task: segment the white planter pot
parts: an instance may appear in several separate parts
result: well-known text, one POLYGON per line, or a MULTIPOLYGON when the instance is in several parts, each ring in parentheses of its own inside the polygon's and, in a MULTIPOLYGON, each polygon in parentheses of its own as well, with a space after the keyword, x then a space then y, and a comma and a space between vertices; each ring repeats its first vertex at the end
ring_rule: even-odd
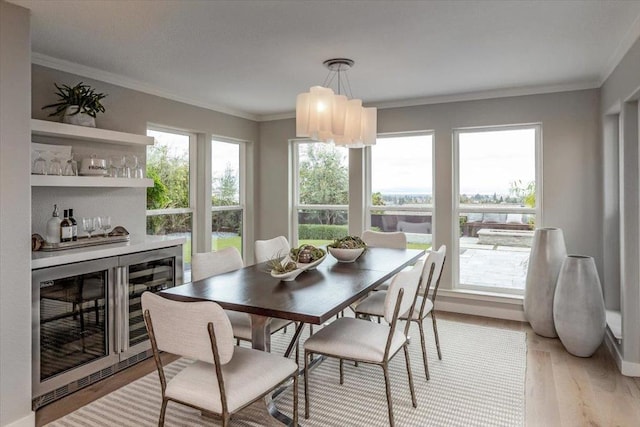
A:
POLYGON ((581 357, 589 357, 595 352, 602 342, 604 337, 606 324, 605 309, 600 282, 595 263, 592 257, 576 255, 569 255, 563 263, 558 279, 554 301, 554 321, 559 338, 569 353, 581 357))
POLYGON ((535 230, 528 266, 524 300, 524 313, 532 328, 538 335, 549 337, 557 337, 553 316, 553 303, 558 275, 563 262, 567 254, 562 230, 558 228, 540 228, 535 230))
POLYGON ((95 118, 88 115, 84 113, 74 114, 80 107, 74 105, 67 108, 63 117, 63 122, 65 123, 82 126, 91 127, 96 127, 95 122, 95 118))

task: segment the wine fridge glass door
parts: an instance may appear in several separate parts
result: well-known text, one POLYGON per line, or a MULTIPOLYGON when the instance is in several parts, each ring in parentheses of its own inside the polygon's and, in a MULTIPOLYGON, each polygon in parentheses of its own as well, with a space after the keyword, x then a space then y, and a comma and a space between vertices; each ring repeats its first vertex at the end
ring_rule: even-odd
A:
POLYGON ((113 273, 117 258, 100 260, 100 262, 84 262, 42 269, 33 271, 34 323, 33 341, 34 353, 34 368, 33 377, 35 394, 48 392, 61 386, 68 384, 115 362, 111 350, 111 319, 109 299, 113 281, 113 273))

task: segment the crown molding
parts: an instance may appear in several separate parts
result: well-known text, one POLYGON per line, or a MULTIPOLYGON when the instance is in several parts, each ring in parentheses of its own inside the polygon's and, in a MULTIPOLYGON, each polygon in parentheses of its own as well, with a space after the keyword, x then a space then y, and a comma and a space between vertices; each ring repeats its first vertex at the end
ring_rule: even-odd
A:
MULTIPOLYGON (((32 63, 38 65, 102 81, 130 89, 195 106, 242 118, 259 122, 282 120, 295 118, 295 111, 273 114, 257 115, 239 111, 179 96, 157 87, 140 81, 112 73, 34 52, 32 52, 32 63)), ((601 87, 601 83, 597 81, 589 81, 568 84, 500 89, 467 93, 418 98, 365 104, 369 107, 375 107, 381 109, 407 107, 498 98, 590 89, 601 87)))
POLYGON ((448 95, 418 98, 396 101, 384 102, 367 104, 368 107, 376 107, 380 109, 447 103, 468 101, 483 100, 498 98, 532 95, 592 89, 601 87, 598 81, 586 81, 573 83, 555 85, 533 86, 499 89, 448 95))
MULTIPOLYGON (((536 86, 532 86, 516 88, 500 89, 467 93, 407 99, 403 100, 362 104, 367 107, 374 107, 379 109, 409 107, 457 102, 481 100, 510 97, 573 91, 593 89, 601 87, 598 81, 580 82, 556 85, 536 86)), ((256 120, 260 122, 295 118, 295 112, 288 112, 279 114, 265 115, 259 115, 256 120)))
POLYGON ((600 85, 602 85, 610 76, 629 50, 630 50, 634 43, 640 39, 640 14, 635 20, 611 56, 606 63, 604 71, 600 79, 600 85))
POLYGON ((216 105, 206 103, 193 99, 177 95, 155 86, 133 79, 95 68, 56 58, 35 52, 32 52, 31 61, 34 64, 58 70, 101 81, 156 96, 230 115, 254 121, 259 121, 259 117, 255 115, 240 111, 216 105))

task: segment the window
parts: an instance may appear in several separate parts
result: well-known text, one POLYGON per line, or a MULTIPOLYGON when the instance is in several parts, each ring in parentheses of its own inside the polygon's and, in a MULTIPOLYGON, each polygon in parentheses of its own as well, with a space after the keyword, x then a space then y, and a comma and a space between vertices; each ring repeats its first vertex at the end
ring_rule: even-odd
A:
POLYGON ((406 135, 379 136, 375 145, 370 147, 368 198, 368 211, 367 226, 372 229, 385 232, 402 231, 407 235, 408 247, 426 249, 431 246, 433 225, 432 217, 433 209, 433 134, 406 134, 406 135))
POLYGON ((539 216, 540 176, 538 169, 540 125, 457 130, 454 134, 456 162, 455 169, 455 217, 459 218, 459 226, 456 230, 459 256, 454 261, 454 271, 457 266, 457 283, 460 288, 511 293, 522 293, 524 289, 529 254, 535 226, 539 216))
POLYGON ((293 143, 294 156, 294 212, 293 225, 296 244, 309 243, 317 246, 329 243, 335 239, 346 236, 348 232, 348 207, 349 183, 348 148, 323 143, 303 141, 293 143))
POLYGON ((192 233, 194 221, 194 194, 190 153, 194 151, 195 145, 195 135, 171 130, 157 129, 147 130, 147 135, 154 137, 156 141, 154 145, 147 147, 146 176, 154 180, 154 187, 147 189, 147 235, 168 235, 184 237, 188 240, 183 247, 184 251, 183 255, 185 271, 190 271, 192 246, 192 233))
POLYGON ((244 143, 232 142, 215 139, 212 140, 211 161, 211 230, 212 250, 217 250, 231 246, 235 247, 242 253, 242 247, 244 203, 244 195, 241 190, 244 179, 241 175, 241 161, 244 157, 244 143))

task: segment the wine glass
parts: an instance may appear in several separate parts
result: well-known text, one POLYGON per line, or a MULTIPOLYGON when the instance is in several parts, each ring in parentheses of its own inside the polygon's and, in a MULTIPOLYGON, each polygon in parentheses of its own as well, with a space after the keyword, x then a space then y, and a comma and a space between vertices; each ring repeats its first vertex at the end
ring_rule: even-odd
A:
POLYGON ((73 160, 74 156, 72 153, 71 155, 66 161, 63 173, 64 176, 77 176, 77 163, 74 159, 73 160))
POLYGON ((62 175, 63 170, 61 162, 59 158, 58 157, 59 153, 57 152, 53 152, 53 159, 51 159, 49 166, 49 174, 52 175, 62 175))
POLYGON ((35 150, 37 154, 37 156, 35 160, 34 160, 32 172, 33 174, 42 175, 47 175, 46 160, 42 155, 43 151, 46 151, 44 150, 35 150))
POLYGON ((95 218, 90 217, 88 218, 84 218, 83 216, 82 221, 83 229, 87 234, 89 239, 90 237, 91 239, 91 233, 96 230, 96 225, 95 218))
POLYGON ((100 227, 103 231, 104 235, 104 237, 107 237, 107 232, 111 227, 111 217, 109 216, 102 216, 98 218, 100 222, 100 227))

